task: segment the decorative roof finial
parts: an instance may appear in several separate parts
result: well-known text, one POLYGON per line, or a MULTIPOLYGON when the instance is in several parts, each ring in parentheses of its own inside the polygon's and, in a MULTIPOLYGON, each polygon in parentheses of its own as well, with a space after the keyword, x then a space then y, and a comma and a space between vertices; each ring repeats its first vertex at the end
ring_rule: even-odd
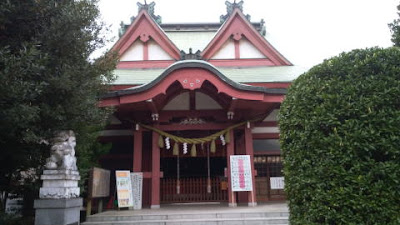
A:
POLYGON ((201 52, 200 50, 197 50, 194 54, 192 48, 189 48, 189 53, 184 52, 186 51, 181 50, 180 52, 181 60, 186 60, 195 59, 199 60, 202 59, 201 54, 200 56, 201 52))
POLYGON ((157 16, 154 14, 154 10, 155 2, 152 2, 149 4, 148 5, 146 0, 144 0, 144 4, 137 2, 138 8, 138 12, 140 12, 142 10, 146 10, 153 19, 159 24, 161 24, 161 16, 157 16))
MULTIPOLYGON (((243 4, 244 4, 243 0, 242 0, 238 3, 236 3, 236 0, 234 0, 234 3, 232 3, 228 1, 225 2, 225 4, 227 7, 227 14, 225 15, 221 15, 220 18, 220 22, 223 23, 226 21, 233 12, 235 8, 238 8, 242 13, 243 11, 243 4)), ((250 20, 250 15, 247 14, 246 17, 249 22, 250 20)))

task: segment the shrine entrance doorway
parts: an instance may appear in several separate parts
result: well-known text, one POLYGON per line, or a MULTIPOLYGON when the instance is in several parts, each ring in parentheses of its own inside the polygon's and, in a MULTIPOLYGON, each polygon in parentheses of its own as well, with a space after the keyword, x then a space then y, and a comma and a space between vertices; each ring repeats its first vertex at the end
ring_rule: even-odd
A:
POLYGON ((161 203, 177 203, 200 202, 224 202, 228 201, 227 179, 225 176, 225 172, 227 165, 226 152, 225 147, 220 143, 216 143, 216 151, 212 154, 209 144, 197 145, 197 153, 195 157, 191 156, 189 148, 187 154, 183 149, 183 145, 179 146, 179 155, 174 155, 172 149, 163 149, 161 153, 160 168, 163 173, 160 183, 160 197, 161 203))

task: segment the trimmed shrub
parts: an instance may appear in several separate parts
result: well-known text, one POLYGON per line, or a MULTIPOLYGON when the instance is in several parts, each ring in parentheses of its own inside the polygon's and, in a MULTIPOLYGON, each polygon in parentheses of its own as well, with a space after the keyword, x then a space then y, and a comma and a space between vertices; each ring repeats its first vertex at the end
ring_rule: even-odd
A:
POLYGON ((319 224, 340 225, 359 225, 363 224, 396 225, 400 224, 400 49, 396 48, 383 49, 372 48, 361 50, 355 50, 324 61, 323 63, 314 67, 293 82, 281 107, 279 116, 280 138, 284 159, 285 188, 287 193, 290 211, 290 221, 292 225, 310 225, 319 224))

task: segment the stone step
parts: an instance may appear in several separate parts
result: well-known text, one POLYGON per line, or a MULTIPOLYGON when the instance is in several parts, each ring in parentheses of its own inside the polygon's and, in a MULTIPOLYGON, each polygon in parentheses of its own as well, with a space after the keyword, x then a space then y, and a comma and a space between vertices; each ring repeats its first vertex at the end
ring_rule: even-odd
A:
POLYGON ((87 222, 81 224, 83 225, 264 225, 268 225, 272 224, 277 225, 288 225, 289 223, 287 217, 271 217, 267 218, 214 218, 192 219, 182 219, 160 220, 153 220, 139 221, 141 220, 133 221, 99 221, 87 222))
POLYGON ((242 206, 232 207, 228 207, 224 204, 219 203, 209 204, 192 204, 164 205, 159 209, 125 210, 112 210, 89 216, 83 225, 170 225, 256 225, 261 224, 270 225, 289 225, 289 211, 286 203, 274 203, 264 204, 253 207, 242 206))
POLYGON ((211 219, 221 219, 228 218, 233 219, 256 218, 270 218, 275 217, 273 218, 280 217, 287 218, 290 214, 287 212, 248 212, 246 213, 198 213, 194 214, 190 213, 170 214, 151 214, 149 215, 143 214, 127 215, 129 214, 121 215, 105 215, 99 214, 90 216, 87 218, 87 222, 117 221, 138 221, 159 220, 166 220, 189 219, 200 219, 204 218, 211 219))

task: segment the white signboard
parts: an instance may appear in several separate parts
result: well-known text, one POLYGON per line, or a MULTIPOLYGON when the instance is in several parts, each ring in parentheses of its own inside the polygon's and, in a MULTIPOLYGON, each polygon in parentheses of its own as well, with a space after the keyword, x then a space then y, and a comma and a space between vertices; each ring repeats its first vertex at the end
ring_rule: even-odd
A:
POLYGON ((251 169, 250 156, 248 155, 232 155, 231 157, 230 155, 231 177, 231 181, 232 191, 252 191, 253 187, 252 186, 252 174, 251 169))
POLYGON ((284 189, 284 177, 270 177, 270 185, 272 190, 275 189, 284 189))
POLYGON ((133 205, 132 186, 130 172, 129 170, 124 171, 120 170, 116 172, 116 186, 117 190, 118 206, 119 208, 124 207, 132 207, 133 205))
POLYGON ((133 208, 134 210, 138 209, 142 209, 142 195, 143 177, 143 173, 141 172, 133 172, 135 173, 131 173, 132 186, 133 200, 133 208))

